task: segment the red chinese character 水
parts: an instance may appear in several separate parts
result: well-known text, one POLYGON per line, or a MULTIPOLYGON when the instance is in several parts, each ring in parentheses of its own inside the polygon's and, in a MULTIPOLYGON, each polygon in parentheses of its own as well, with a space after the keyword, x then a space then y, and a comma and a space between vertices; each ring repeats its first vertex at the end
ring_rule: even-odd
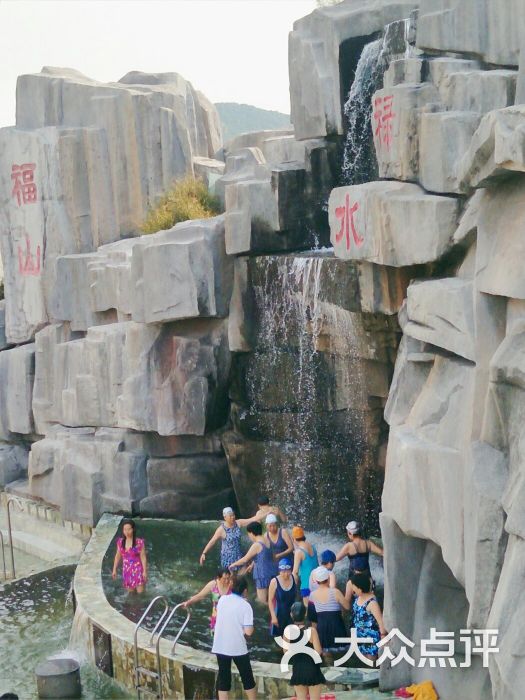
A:
POLYGON ((12 196, 17 198, 18 206, 24 204, 37 202, 37 188, 34 182, 34 172, 36 167, 36 163, 27 163, 20 165, 13 164, 12 167, 11 177, 13 184, 12 196))
POLYGON ((351 232, 356 247, 360 247, 364 243, 364 238, 359 235, 356 229, 354 218, 354 214, 359 208, 358 202, 353 203, 351 207, 349 194, 346 194, 344 206, 336 207, 335 212, 336 218, 341 219, 341 227, 336 236, 336 242, 338 243, 345 237, 347 251, 351 247, 350 232, 351 232))
POLYGON ((392 121, 395 115, 392 110, 394 95, 388 95, 384 97, 378 96, 374 98, 374 107, 373 116, 375 124, 374 135, 377 140, 379 145, 383 145, 389 150, 393 138, 392 129, 392 121))

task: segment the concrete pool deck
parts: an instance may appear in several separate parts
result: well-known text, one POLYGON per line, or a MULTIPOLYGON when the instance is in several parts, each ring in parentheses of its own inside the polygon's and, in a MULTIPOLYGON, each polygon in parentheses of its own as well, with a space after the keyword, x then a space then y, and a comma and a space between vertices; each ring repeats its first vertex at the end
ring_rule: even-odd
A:
MULTIPOLYGON (((133 691, 134 687, 134 654, 133 637, 135 624, 110 605, 105 595, 102 580, 102 567, 104 558, 120 523, 122 517, 105 514, 99 522, 78 564, 74 578, 76 642, 91 661, 102 670, 133 691)), ((165 639, 160 642, 163 698, 205 700, 213 697, 217 666, 214 654, 177 643, 175 654, 171 654, 172 641, 165 639)), ((288 682, 290 674, 282 674, 278 664, 251 660, 257 686, 258 698, 287 698, 294 694, 288 682)), ((142 666, 153 671, 157 668, 154 649, 148 646, 150 633, 140 629, 138 637, 140 651, 139 660, 142 666)), ((349 686, 337 684, 337 679, 345 669, 325 668, 323 672, 332 690, 349 691, 349 686)), ((242 697, 242 688, 239 677, 233 673, 232 697, 242 697)), ((364 668, 363 674, 373 676, 377 673, 364 668)), ((360 691, 363 697, 374 697, 366 691, 360 691)), ((358 691, 349 697, 359 697, 358 691)))

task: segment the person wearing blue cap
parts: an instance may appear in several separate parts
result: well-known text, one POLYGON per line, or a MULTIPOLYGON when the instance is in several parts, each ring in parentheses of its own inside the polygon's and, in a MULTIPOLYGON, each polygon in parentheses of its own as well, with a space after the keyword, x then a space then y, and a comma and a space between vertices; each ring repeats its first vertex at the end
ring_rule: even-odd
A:
MULTIPOLYGON (((333 571, 336 560, 336 554, 331 550, 327 549, 322 552, 320 556, 320 566, 325 567, 330 572, 329 583, 330 588, 336 588, 336 577, 333 571)), ((311 593, 320 586, 315 579, 312 571, 310 575, 309 586, 311 593)))
POLYGON ((286 558, 282 558, 278 565, 279 571, 278 575, 271 580, 268 593, 268 603, 271 621, 271 635, 275 637, 282 636, 286 627, 291 623, 290 611, 292 606, 296 600, 297 594, 297 585, 292 574, 292 563, 290 559, 286 558))

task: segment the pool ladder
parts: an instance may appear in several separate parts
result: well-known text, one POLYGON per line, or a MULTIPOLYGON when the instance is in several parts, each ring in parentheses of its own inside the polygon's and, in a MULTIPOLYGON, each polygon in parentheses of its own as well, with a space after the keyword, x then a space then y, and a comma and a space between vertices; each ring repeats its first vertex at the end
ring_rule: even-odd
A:
MULTIPOLYGON (((134 631, 134 663, 135 685, 137 697, 141 699, 141 694, 152 696, 159 700, 163 700, 162 675, 160 648, 160 643, 162 636, 175 613, 183 604, 179 603, 170 610, 168 601, 165 596, 159 595, 152 600, 136 625, 134 631), (139 664, 138 632, 147 616, 159 604, 163 604, 163 610, 151 634, 148 646, 150 648, 155 647, 156 663, 156 672, 139 664), (154 690, 145 685, 141 685, 141 675, 155 680, 157 688, 154 690)), ((175 637, 170 654, 174 653, 177 642, 189 623, 190 613, 188 609, 186 617, 175 637)))

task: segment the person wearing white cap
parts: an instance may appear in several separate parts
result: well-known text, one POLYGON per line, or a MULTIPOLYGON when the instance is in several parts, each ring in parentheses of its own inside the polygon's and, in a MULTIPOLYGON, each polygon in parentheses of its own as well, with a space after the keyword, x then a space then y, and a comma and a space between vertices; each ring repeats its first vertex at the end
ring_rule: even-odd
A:
POLYGON ((222 541, 221 547, 220 564, 222 568, 228 568, 234 562, 243 556, 241 546, 241 528, 256 520, 255 518, 243 519, 237 519, 233 508, 229 507, 225 507, 222 512, 223 516, 223 521, 217 528, 215 532, 204 548, 200 557, 200 564, 203 565, 208 551, 218 542, 222 541))
POLYGON ((346 556, 349 561, 349 568, 348 581, 355 574, 360 573, 364 573, 371 577, 369 558, 370 553, 383 557, 383 549, 378 546, 370 540, 363 537, 363 533, 362 526, 356 521, 350 521, 346 527, 347 533, 349 540, 340 550, 335 557, 338 562, 346 556))
POLYGON ((287 529, 279 527, 277 515, 270 513, 265 517, 266 531, 266 538, 271 547, 274 561, 277 562, 292 555, 293 549, 293 543, 287 529))
POLYGON ((313 571, 313 576, 318 585, 317 589, 310 594, 308 610, 308 616, 310 621, 317 624, 317 630, 324 653, 331 653, 339 651, 347 645, 335 642, 336 638, 346 638, 346 630, 342 615, 341 609, 350 610, 350 603, 344 596, 339 589, 329 587, 330 571, 322 566, 320 566, 313 571))

